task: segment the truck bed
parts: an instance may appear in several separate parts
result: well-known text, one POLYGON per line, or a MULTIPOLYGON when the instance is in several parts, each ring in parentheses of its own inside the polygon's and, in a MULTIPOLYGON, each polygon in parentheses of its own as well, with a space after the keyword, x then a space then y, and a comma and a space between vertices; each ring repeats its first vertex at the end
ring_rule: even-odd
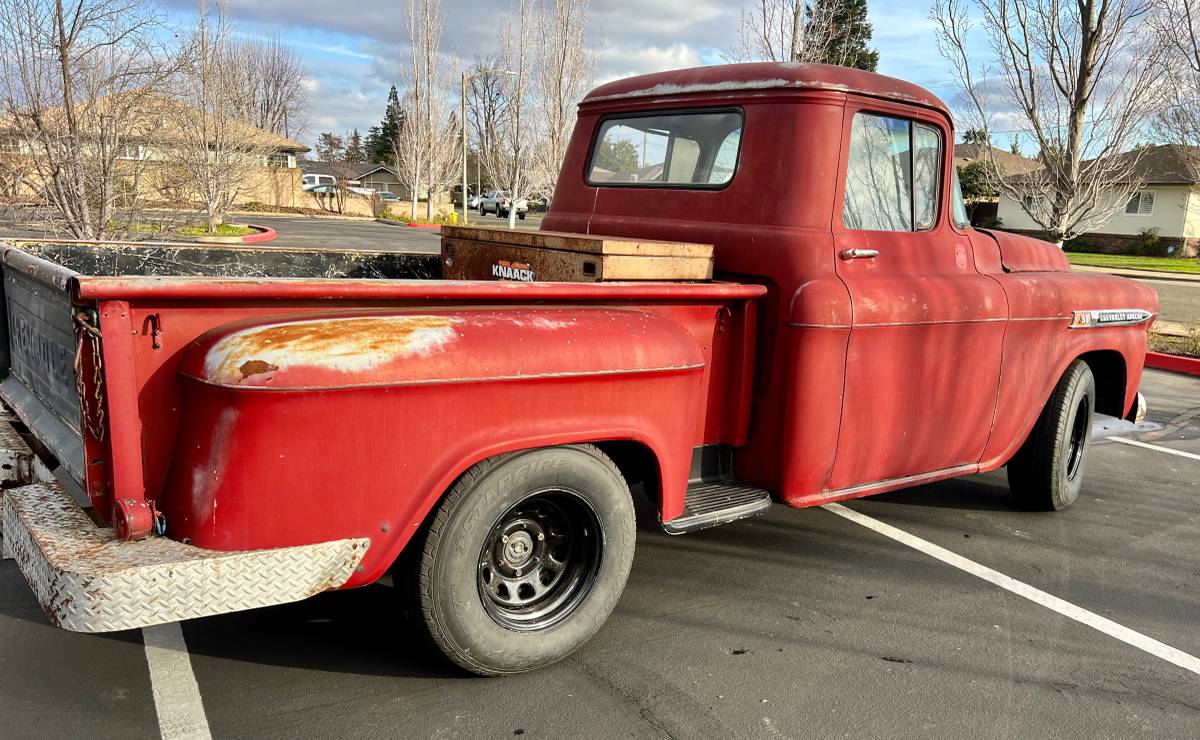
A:
MULTIPOLYGON (((201 336, 224 325, 301 316, 333 319, 370 312, 409 313, 437 308, 604 306, 633 309, 667 317, 691 333, 704 355, 703 406, 689 438, 695 443, 735 443, 746 433, 753 358, 753 300, 764 292, 759 286, 724 283, 526 283, 440 280, 439 256, 378 252, 39 241, 8 245, 0 255, 4 278, 6 340, 2 344, 0 395, 86 493, 102 519, 107 517, 115 495, 156 500, 163 488, 178 433, 192 421, 181 414, 179 367, 186 350, 201 336)), ((486 362, 472 370, 486 373, 486 362)))

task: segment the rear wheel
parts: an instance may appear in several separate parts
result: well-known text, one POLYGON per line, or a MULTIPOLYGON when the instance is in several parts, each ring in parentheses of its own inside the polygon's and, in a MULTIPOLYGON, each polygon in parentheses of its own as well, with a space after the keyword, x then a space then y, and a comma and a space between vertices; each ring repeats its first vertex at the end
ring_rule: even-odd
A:
POLYGON ((1039 510, 1062 510, 1071 505, 1077 498, 1082 485, 1090 443, 1096 392, 1092 372, 1085 362, 1076 359, 1069 367, 1059 382, 1025 443, 1008 464, 1009 485, 1017 504, 1023 508, 1039 510))
POLYGON ((526 214, 524 213, 518 213, 518 217, 520 220, 524 220, 526 218, 526 214))
POLYGON ((546 666, 567 656, 590 638, 608 617, 622 592, 632 562, 635 534, 633 505, 627 485, 612 461, 594 446, 582 445, 537 450, 489 459, 469 470, 446 495, 427 531, 420 557, 416 590, 423 620, 434 643, 448 658, 466 670, 485 676, 518 673, 546 666))

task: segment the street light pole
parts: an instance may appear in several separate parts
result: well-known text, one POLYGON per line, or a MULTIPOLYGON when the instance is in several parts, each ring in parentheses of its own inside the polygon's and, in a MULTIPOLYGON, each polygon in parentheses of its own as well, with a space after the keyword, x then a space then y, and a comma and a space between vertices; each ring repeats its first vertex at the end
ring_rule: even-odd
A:
POLYGON ((467 146, 466 107, 465 103, 467 75, 465 69, 461 74, 460 105, 460 127, 462 131, 462 193, 463 225, 467 224, 468 220, 467 213, 468 209, 467 182, 467 146))

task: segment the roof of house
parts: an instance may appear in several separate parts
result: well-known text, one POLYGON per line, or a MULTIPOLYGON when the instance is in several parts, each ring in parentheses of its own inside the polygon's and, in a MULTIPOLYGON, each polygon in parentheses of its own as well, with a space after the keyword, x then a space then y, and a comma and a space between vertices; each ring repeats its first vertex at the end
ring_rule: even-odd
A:
POLYGON ((1008 151, 981 144, 971 144, 957 143, 954 148, 954 162, 957 167, 973 161, 988 160, 988 149, 1002 176, 1008 176, 1027 173, 1042 169, 1044 165, 1040 161, 1014 154, 1008 151))
POLYGON ((1121 158, 1137 156, 1133 171, 1135 178, 1147 184, 1195 184, 1200 182, 1200 147, 1168 144, 1140 148, 1117 156, 1121 158))
POLYGON ((942 101, 925 89, 905 81, 870 72, 840 66, 804 63, 778 63, 760 62, 708 66, 654 73, 622 79, 599 86, 587 94, 582 105, 606 101, 639 98, 672 98, 697 94, 709 97, 750 90, 816 90, 851 93, 921 105, 936 109, 949 116, 949 111, 942 101))
POLYGON ((360 179, 380 170, 399 178, 397 171, 392 166, 382 163, 346 163, 312 160, 310 161, 301 161, 298 166, 303 170, 304 174, 334 175, 334 165, 347 166, 351 179, 360 179))
MULTIPOLYGON (((171 96, 146 90, 135 90, 98 98, 91 104, 102 117, 106 110, 121 109, 127 120, 135 121, 130 138, 148 139, 153 138, 171 141, 182 140, 190 129, 184 123, 188 118, 201 115, 200 110, 171 96)), ((310 147, 245 122, 233 120, 231 128, 233 136, 244 141, 253 141, 255 146, 260 146, 282 152, 307 152, 310 147)), ((90 105, 82 104, 77 107, 76 112, 83 122, 82 126, 86 132, 90 105)), ((41 112, 43 117, 62 115, 62 108, 51 108, 41 112)), ((16 129, 10 118, 0 119, 0 129, 16 129)))

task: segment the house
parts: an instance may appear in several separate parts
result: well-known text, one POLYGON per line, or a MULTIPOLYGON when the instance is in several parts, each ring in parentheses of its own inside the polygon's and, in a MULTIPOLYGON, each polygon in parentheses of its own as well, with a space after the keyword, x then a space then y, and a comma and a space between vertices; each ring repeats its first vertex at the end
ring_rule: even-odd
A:
POLYGON ((377 192, 385 192, 395 194, 403 200, 409 199, 408 189, 401 183, 398 173, 393 166, 380 163, 349 163, 314 161, 306 161, 299 163, 302 169, 305 186, 323 184, 333 184, 338 178, 347 178, 348 187, 368 189, 377 192))
MULTIPOLYGON (((1009 151, 980 144, 959 143, 954 146, 954 165, 960 169, 972 163, 994 161, 999 174, 1003 177, 1007 177, 1025 174, 1042 169, 1042 164, 1037 160, 1027 158, 1009 151)), ((969 215, 972 223, 977 226, 990 226, 995 224, 998 212, 998 194, 993 191, 990 195, 970 197, 969 192, 967 203, 969 215)))
MULTIPOLYGON (((131 178, 141 192, 156 191, 161 199, 173 201, 188 197, 186 176, 177 165, 192 152, 199 128, 186 124, 202 115, 199 110, 171 96, 140 90, 101 98, 76 110, 83 131, 101 131, 113 110, 124 123, 117 139, 116 160, 124 165, 117 172, 138 173, 138 178, 131 178)), ((310 149, 305 145, 247 123, 225 119, 231 125, 221 128, 226 142, 232 141, 261 158, 257 164, 243 165, 239 202, 255 201, 277 205, 294 205, 300 191, 298 157, 310 149)), ((4 183, 4 193, 12 197, 35 196, 41 193, 39 156, 42 150, 32 126, 15 118, 0 118, 0 173, 13 173, 20 182, 4 183)), ((52 121, 62 115, 61 109, 51 108, 38 114, 52 121)), ((107 142, 114 141, 112 132, 103 134, 107 142)))
MULTIPOLYGON (((1158 145, 1119 155, 1138 158, 1133 171, 1133 178, 1142 185, 1124 203, 1118 204, 1115 212, 1101 225, 1079 236, 1078 240, 1099 251, 1122 252, 1140 244, 1147 229, 1156 232, 1159 246, 1179 256, 1196 256, 1200 241, 1200 148, 1177 145, 1158 145)), ((1005 229, 1040 236, 1042 231, 1015 200, 1001 196, 998 213, 1005 229)))

